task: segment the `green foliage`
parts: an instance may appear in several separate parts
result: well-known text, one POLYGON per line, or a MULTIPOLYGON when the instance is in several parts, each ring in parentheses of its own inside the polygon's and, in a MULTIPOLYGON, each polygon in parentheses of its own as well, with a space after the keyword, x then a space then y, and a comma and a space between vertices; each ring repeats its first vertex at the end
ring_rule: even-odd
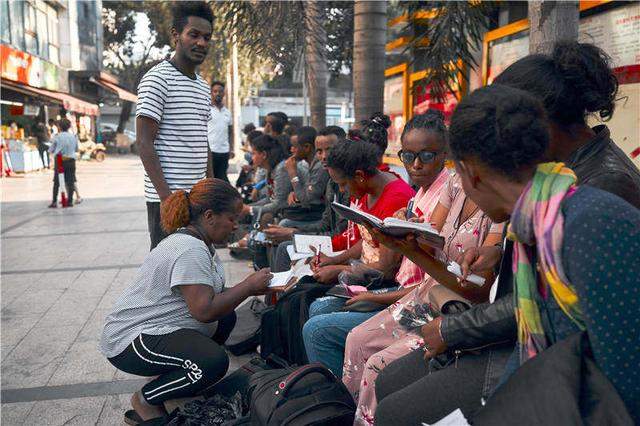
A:
POLYGON ((489 24, 493 9, 493 2, 469 1, 399 1, 398 6, 402 8, 411 16, 417 11, 433 10, 437 11, 434 17, 418 24, 409 20, 409 25, 413 31, 414 37, 409 48, 413 50, 413 58, 420 58, 421 65, 430 70, 426 78, 426 84, 431 86, 432 95, 438 99, 444 99, 448 93, 455 93, 460 74, 463 80, 468 79, 468 70, 479 65, 474 57, 474 51, 479 48, 483 35, 489 24))

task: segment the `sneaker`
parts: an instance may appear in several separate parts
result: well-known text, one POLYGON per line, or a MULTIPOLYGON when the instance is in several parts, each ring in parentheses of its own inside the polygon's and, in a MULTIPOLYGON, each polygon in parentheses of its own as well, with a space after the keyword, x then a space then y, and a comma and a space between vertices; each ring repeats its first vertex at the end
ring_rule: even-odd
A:
POLYGON ((50 203, 52 204, 48 205, 48 208, 57 208, 57 203, 50 203))
POLYGON ((74 204, 78 204, 82 203, 83 199, 81 198, 77 198, 74 204))

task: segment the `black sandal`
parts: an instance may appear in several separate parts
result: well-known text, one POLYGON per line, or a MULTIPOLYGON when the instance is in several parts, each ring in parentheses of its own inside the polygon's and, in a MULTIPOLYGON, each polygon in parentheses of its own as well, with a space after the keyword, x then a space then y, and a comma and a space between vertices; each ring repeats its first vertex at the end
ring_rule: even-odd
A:
POLYGON ((126 424, 135 426, 143 422, 143 420, 135 410, 131 409, 125 412, 124 417, 124 421, 126 424))

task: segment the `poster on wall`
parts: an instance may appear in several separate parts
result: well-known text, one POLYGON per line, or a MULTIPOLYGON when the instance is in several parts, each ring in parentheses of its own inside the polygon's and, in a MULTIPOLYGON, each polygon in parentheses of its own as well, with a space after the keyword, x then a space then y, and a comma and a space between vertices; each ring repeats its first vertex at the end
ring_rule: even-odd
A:
POLYGON ((400 139, 405 122, 403 103, 403 76, 400 75, 395 77, 387 78, 385 82, 384 91, 384 108, 383 112, 391 118, 391 125, 388 131, 388 143, 387 154, 394 155, 401 149, 400 139))
POLYGON ((413 89, 413 115, 424 114, 429 109, 435 109, 443 112, 447 125, 458 102, 456 96, 450 93, 445 94, 444 99, 439 100, 433 97, 432 97, 430 86, 417 82, 413 89))
POLYGON ((621 83, 623 84, 640 82, 640 3, 635 2, 619 8, 585 18, 580 20, 580 28, 579 41, 595 44, 604 50, 611 58, 621 83))
POLYGON ((527 55, 529 51, 529 32, 526 30, 498 40, 489 43, 489 62, 487 70, 487 84, 491 84, 495 78, 510 65, 519 59, 527 55))
MULTIPOLYGON (((592 43, 604 50, 612 59, 621 83, 632 83, 640 81, 640 17, 640 3, 631 3, 622 7, 600 13, 581 19, 579 25, 579 41, 592 43)), ((489 46, 487 84, 491 84, 494 78, 511 64, 529 53, 529 34, 527 30, 492 42, 489 46)))

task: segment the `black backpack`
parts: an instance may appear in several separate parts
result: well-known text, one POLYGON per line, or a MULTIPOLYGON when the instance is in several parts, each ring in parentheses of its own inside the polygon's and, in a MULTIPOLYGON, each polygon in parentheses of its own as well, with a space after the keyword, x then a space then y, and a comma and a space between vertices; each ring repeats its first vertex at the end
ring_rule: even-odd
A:
POLYGON ((249 391, 251 406, 250 410, 251 424, 263 426, 305 426, 309 425, 320 426, 351 426, 354 420, 355 408, 355 402, 343 383, 338 379, 325 367, 318 363, 282 369, 257 372, 251 377, 249 391))
POLYGON ((225 343, 225 347, 234 355, 239 356, 254 351, 260 342, 260 329, 262 312, 267 308, 266 304, 257 297, 253 297, 250 301, 244 304, 235 311, 237 316, 236 325, 225 343))
POLYGON ((309 306, 316 299, 323 296, 332 287, 317 283, 310 277, 303 277, 296 286, 284 293, 275 305, 264 310, 262 316, 260 339, 260 353, 263 358, 275 355, 286 360, 291 364, 302 365, 308 363, 301 329, 309 317, 309 306))

